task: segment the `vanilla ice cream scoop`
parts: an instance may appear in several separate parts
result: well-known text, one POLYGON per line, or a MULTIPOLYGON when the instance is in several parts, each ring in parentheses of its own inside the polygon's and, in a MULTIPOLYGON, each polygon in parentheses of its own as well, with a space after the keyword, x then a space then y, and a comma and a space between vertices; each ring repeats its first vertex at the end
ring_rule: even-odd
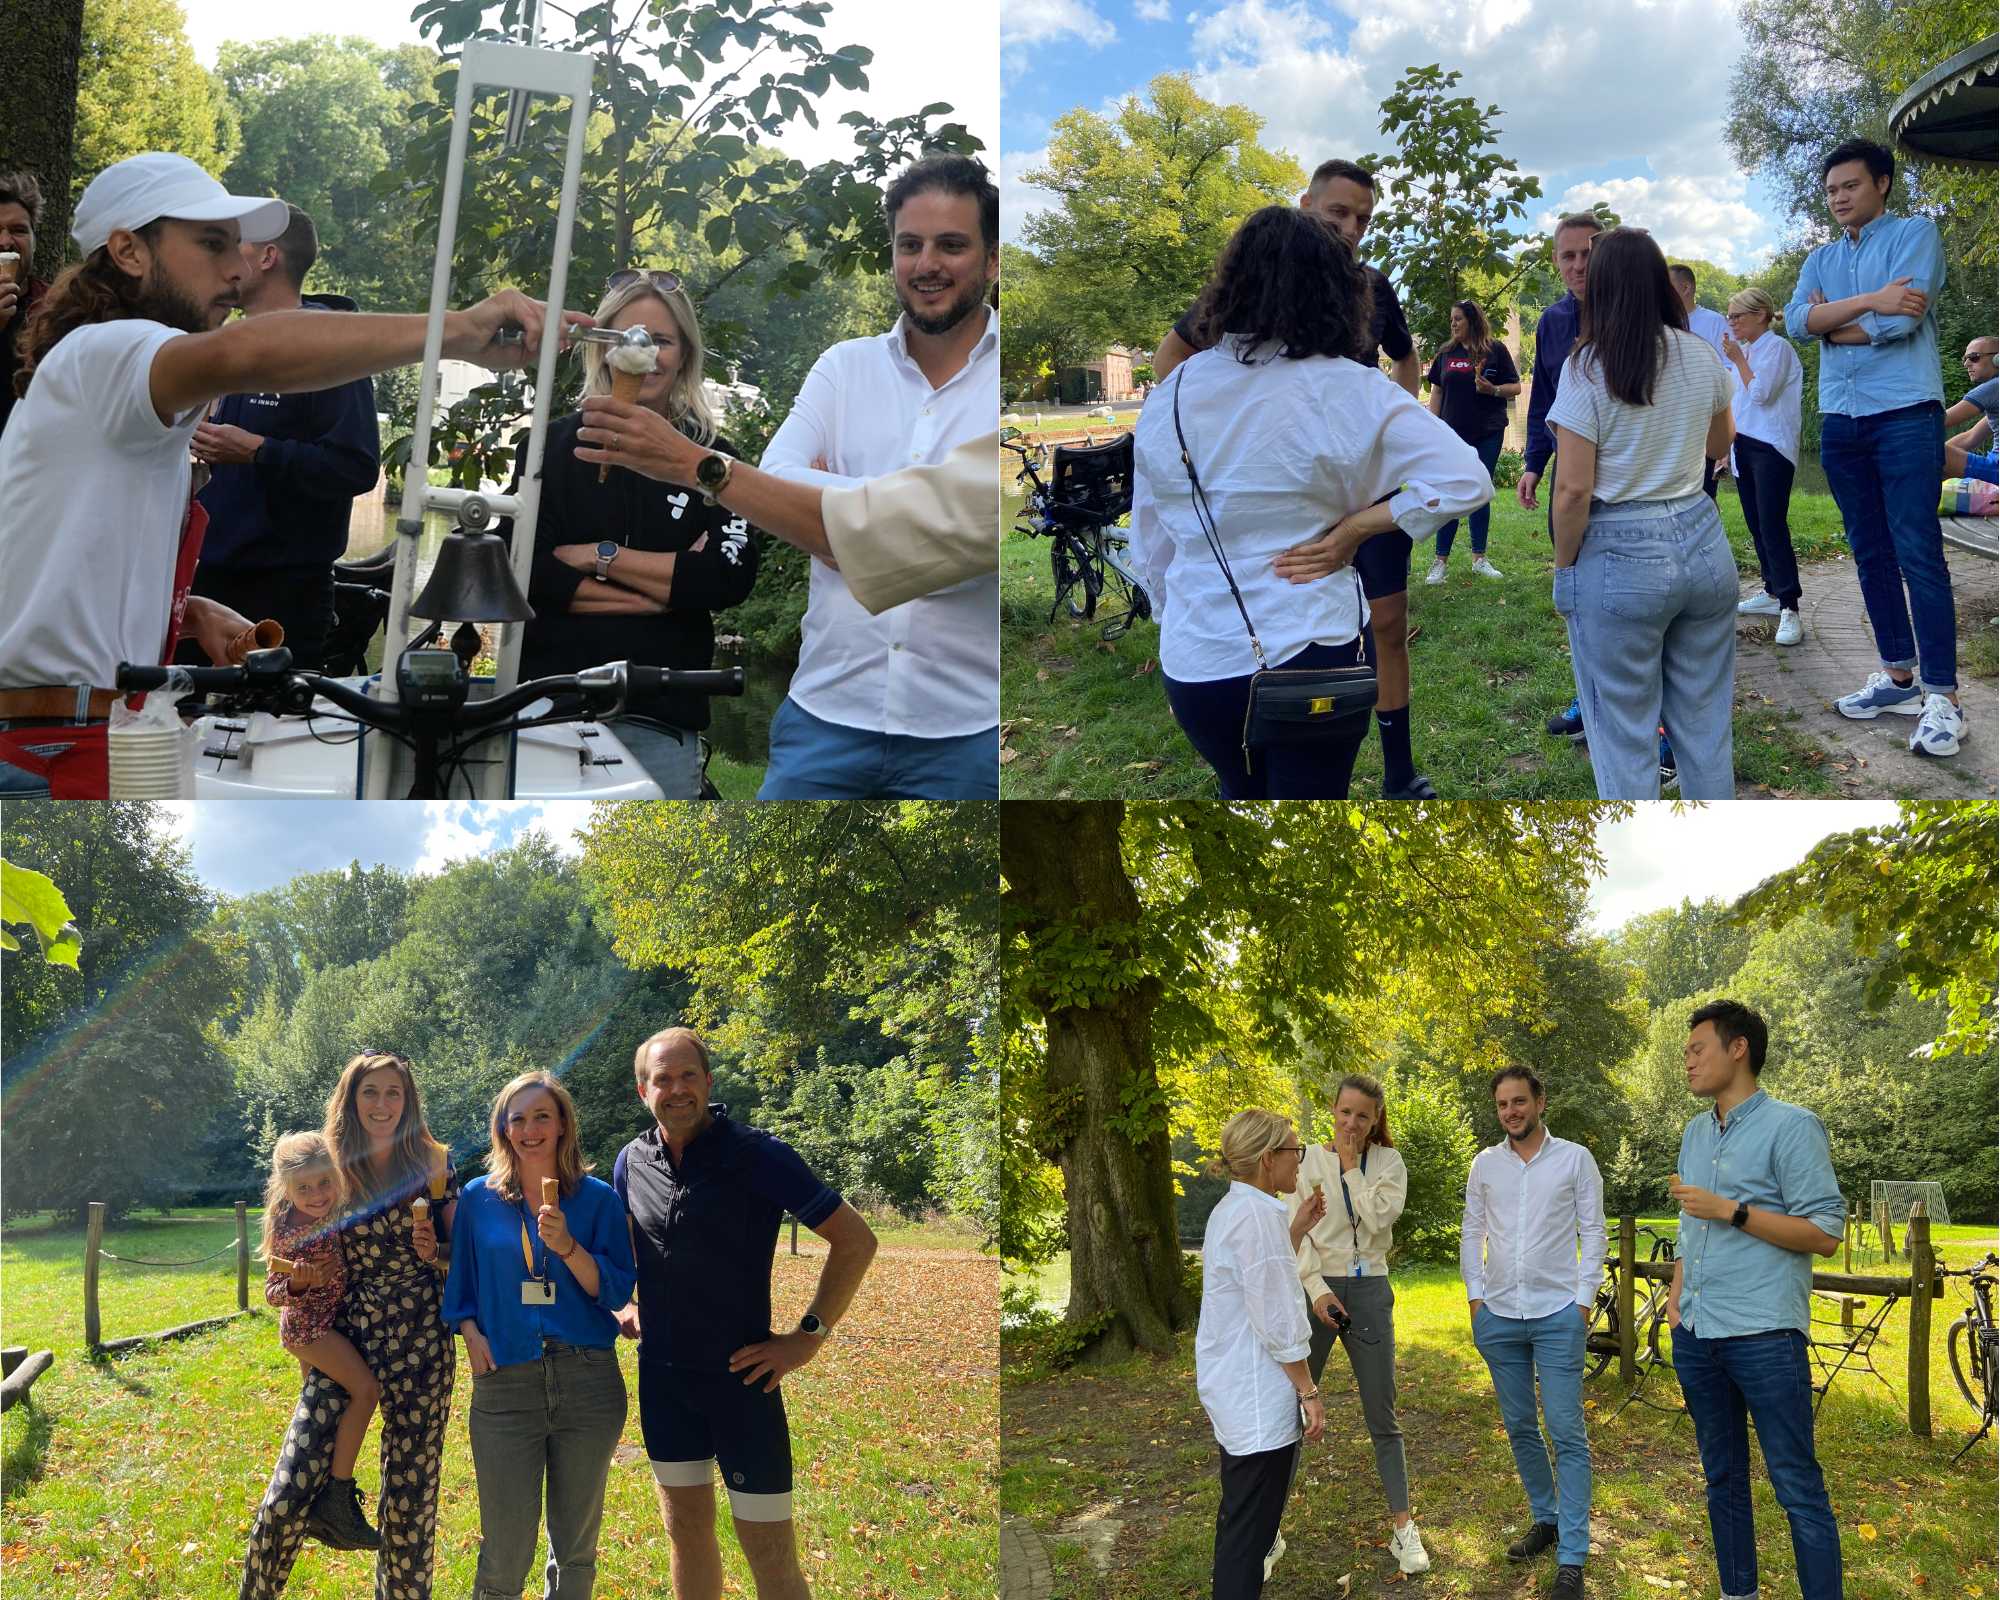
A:
POLYGON ((607 363, 615 373, 645 375, 653 372, 657 358, 657 347, 642 327, 627 330, 626 341, 612 347, 606 354, 607 363))

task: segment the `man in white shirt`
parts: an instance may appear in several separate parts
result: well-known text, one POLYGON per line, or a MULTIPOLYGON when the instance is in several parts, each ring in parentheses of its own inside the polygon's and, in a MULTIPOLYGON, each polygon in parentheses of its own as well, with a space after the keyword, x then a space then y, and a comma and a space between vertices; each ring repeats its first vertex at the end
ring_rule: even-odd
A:
MULTIPOLYGON (((770 762, 759 799, 913 798, 962 800, 998 798, 998 574, 984 574, 871 615, 836 568, 814 559, 797 669, 770 732, 770 762)), ((772 476, 825 488, 847 488, 900 469, 942 462, 954 448, 992 431, 999 373, 998 320, 984 302, 998 271, 998 193, 983 163, 964 156, 930 156, 912 165, 891 184, 885 197, 900 318, 886 335, 836 344, 820 356, 760 464, 772 476)))
MULTIPOLYGON (((207 518, 191 497, 190 445, 211 401, 236 392, 311 393, 416 361, 423 352, 426 317, 277 312, 228 324, 247 268, 239 245, 275 239, 289 222, 284 201, 235 196, 184 156, 155 152, 129 157, 95 176, 78 203, 72 233, 85 258, 51 285, 23 339, 25 389, 0 440, 0 671, 0 793, 92 799, 109 791, 105 730, 118 664, 167 661, 184 632, 218 663, 249 622, 228 607, 189 592, 207 518)), ((495 367, 518 366, 538 350, 544 307, 511 290, 445 318, 445 354, 495 367), (526 332, 521 342, 499 342, 510 324, 526 332)))
MULTIPOLYGON (((1710 345, 1727 366, 1728 359, 1722 346, 1731 334, 1726 316, 1697 304, 1697 280, 1692 268, 1676 262, 1669 266, 1670 276, 1686 310, 1690 330, 1710 345)), ((1726 458, 1721 461, 1704 460, 1703 490, 1711 500, 1715 499, 1719 474, 1726 464, 1726 458)))
POLYGON ((1493 1078, 1494 1107, 1507 1138, 1475 1157, 1468 1175, 1459 1261, 1470 1304, 1474 1342, 1489 1367, 1521 1481, 1535 1518, 1528 1534, 1508 1548, 1509 1560, 1523 1563, 1558 1545, 1558 1573, 1553 1600, 1581 1600, 1584 1561, 1588 1552, 1591 1463, 1582 1402, 1585 1335, 1607 1245, 1601 1181, 1594 1159, 1583 1146, 1549 1135, 1542 1122, 1545 1098, 1539 1077, 1526 1066, 1508 1066, 1493 1078), (1545 1421, 1554 1452, 1554 1473, 1540 1422, 1545 1421))

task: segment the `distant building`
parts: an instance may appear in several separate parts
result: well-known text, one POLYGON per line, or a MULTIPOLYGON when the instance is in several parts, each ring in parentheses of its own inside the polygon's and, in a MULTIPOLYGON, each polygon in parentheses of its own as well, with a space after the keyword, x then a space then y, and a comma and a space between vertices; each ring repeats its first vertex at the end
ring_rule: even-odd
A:
POLYGON ((1055 380, 1058 402, 1064 404, 1088 404, 1106 400, 1138 399, 1139 391, 1132 374, 1135 361, 1144 362, 1147 353, 1115 344, 1096 360, 1061 369, 1055 380))

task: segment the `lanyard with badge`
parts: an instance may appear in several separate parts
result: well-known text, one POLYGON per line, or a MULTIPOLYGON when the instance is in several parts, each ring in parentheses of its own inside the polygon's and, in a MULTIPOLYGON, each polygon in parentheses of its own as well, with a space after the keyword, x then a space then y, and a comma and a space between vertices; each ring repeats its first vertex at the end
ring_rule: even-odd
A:
MULTIPOLYGON (((1352 1243, 1351 1264, 1351 1276, 1358 1277, 1365 1275, 1358 1243, 1358 1224, 1345 1181, 1344 1171, 1340 1179, 1340 1187, 1345 1208, 1349 1217, 1352 1243)), ((1359 1170, 1365 1178, 1367 1145, 1364 1145, 1358 1161, 1359 1170)))
MULTIPOLYGON (((529 1277, 521 1286, 522 1304, 529 1306, 551 1306, 555 1304, 555 1286, 551 1275, 537 1274, 526 1222, 525 1198, 522 1205, 521 1243, 529 1277)), ((547 1248, 544 1242, 543 1269, 547 1272, 547 1248)))

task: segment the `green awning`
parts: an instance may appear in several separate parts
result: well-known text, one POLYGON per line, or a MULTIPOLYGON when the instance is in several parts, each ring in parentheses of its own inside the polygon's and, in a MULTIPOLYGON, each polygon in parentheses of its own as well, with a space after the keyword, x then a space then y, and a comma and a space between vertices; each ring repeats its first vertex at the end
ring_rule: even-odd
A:
POLYGON ((1899 152, 1928 164, 1993 171, 2000 156, 2000 90, 1996 90, 1996 57, 2000 57, 2000 35, 1992 36, 1956 55, 1915 82, 1890 111, 1889 128, 1899 152))

